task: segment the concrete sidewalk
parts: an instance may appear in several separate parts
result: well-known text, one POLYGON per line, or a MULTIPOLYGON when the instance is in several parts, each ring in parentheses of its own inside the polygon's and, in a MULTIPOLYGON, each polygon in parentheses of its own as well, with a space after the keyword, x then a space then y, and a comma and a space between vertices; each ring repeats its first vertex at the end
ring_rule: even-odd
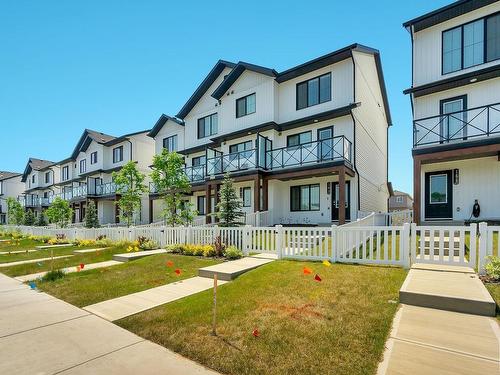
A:
POLYGON ((11 262, 7 263, 0 263, 0 268, 2 268, 19 265, 26 264, 41 262, 46 261, 54 260, 64 258, 73 257, 73 255, 64 255, 62 256, 55 256, 52 258, 50 257, 33 259, 29 260, 11 262))
POLYGON ((46 294, 35 291, 15 280, 0 274, 0 348, 0 374, 148 374, 217 374, 160 346, 143 339, 107 321, 46 294))

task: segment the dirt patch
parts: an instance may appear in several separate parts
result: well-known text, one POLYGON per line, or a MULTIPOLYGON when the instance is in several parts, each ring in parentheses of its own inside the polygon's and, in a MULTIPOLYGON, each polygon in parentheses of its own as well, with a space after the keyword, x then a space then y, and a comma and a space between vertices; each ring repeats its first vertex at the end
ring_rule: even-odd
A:
POLYGON ((326 318, 326 315, 320 312, 316 304, 311 303, 307 303, 299 306, 290 305, 286 304, 262 304, 259 308, 260 311, 269 312, 273 312, 282 315, 286 316, 295 320, 301 320, 313 318, 320 319, 326 318))

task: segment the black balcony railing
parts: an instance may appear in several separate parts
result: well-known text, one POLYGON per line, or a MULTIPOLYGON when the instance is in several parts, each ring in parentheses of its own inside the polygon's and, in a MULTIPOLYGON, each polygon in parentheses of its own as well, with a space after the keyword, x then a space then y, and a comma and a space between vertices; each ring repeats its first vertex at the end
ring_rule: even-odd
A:
POLYGON ((413 147, 462 142, 484 137, 496 136, 500 135, 500 103, 488 105, 450 113, 418 119, 413 122, 414 136, 413 134, 413 147))
POLYGON ((95 193, 97 196, 110 195, 115 194, 117 189, 116 184, 112 182, 108 182, 110 183, 105 183, 96 185, 95 189, 95 193))
POLYGON ((221 174, 228 172, 234 172, 247 170, 256 168, 256 160, 257 150, 255 149, 220 155, 207 159, 206 170, 207 176, 221 174))
POLYGON ((195 182, 204 181, 205 179, 205 170, 206 166, 204 165, 197 165, 199 166, 195 166, 187 167, 185 169, 185 173, 187 176, 190 182, 195 182))

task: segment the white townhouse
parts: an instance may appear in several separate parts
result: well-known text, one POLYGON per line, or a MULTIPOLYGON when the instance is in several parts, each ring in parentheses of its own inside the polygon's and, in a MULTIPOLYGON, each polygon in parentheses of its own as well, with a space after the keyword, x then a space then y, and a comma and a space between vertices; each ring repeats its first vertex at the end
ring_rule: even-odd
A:
POLYGON ((500 221, 500 13, 500 1, 461 0, 404 23, 411 36, 412 46, 412 86, 404 92, 410 95, 413 113, 414 207, 415 221, 421 223, 462 223, 476 220, 487 221, 500 221), (477 199, 480 208, 479 217, 475 217, 472 212, 477 199))
MULTIPOLYGON (((59 191, 58 196, 70 202, 74 212, 73 222, 80 222, 84 220, 87 206, 90 200, 95 202, 97 209, 100 224, 119 223, 119 214, 116 202, 119 198, 115 185, 112 181, 112 173, 121 169, 123 165, 130 161, 137 163, 138 170, 145 174, 149 174, 151 162, 154 155, 154 141, 147 135, 148 131, 141 131, 117 137, 86 129, 81 136, 70 157, 57 163, 59 169, 58 180, 55 184, 59 191)), ((136 219, 136 223, 146 223, 149 219, 149 212, 148 197, 145 195, 140 213, 136 219)))
MULTIPOLYGON (((269 68, 243 62, 235 63, 219 60, 175 117, 162 115, 148 135, 155 139, 157 154, 163 147, 185 155, 185 170, 192 184, 190 200, 201 215, 213 212, 223 175, 229 172, 236 184, 246 212, 266 212, 268 224, 323 225, 345 222, 356 218, 359 211, 387 211, 388 193, 388 130, 391 122, 379 51, 356 43, 282 72, 269 68)), ((150 220, 155 221, 161 218, 161 204, 153 188, 150 195, 150 220)))
POLYGON ((10 172, 4 171, 0 171, 0 224, 4 224, 8 223, 8 219, 7 212, 8 214, 7 199, 10 198, 16 199, 24 190, 24 183, 21 181, 22 175, 21 173, 10 172))
POLYGON ((35 158, 29 158, 21 179, 24 184, 24 188, 18 199, 24 209, 34 211, 35 218, 49 206, 53 198, 59 191, 56 185, 59 180, 59 168, 54 162, 35 158))

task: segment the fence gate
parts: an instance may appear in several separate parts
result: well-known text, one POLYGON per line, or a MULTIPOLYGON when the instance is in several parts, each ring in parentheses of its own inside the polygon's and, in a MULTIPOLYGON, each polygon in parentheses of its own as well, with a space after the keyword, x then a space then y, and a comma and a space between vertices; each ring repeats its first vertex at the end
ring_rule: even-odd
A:
POLYGON ((418 226, 412 223, 410 240, 411 256, 412 263, 420 263, 439 264, 461 266, 465 266, 473 268, 476 266, 477 234, 477 229, 475 225, 468 226, 418 226))

